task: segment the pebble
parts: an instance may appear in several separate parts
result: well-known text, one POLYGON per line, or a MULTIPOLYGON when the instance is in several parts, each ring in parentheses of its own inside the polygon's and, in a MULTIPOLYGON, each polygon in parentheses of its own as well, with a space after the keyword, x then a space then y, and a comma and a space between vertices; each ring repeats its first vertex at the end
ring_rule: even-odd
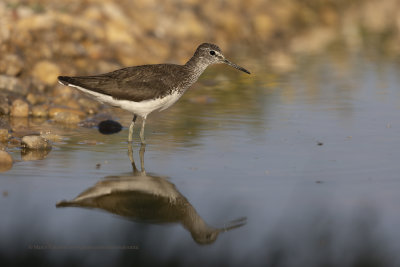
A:
POLYGON ((24 63, 20 57, 14 54, 6 54, 0 61, 0 73, 4 73, 4 74, 12 76, 16 76, 20 74, 23 68, 24 64, 24 63))
POLYGON ((13 92, 18 94, 25 95, 28 91, 28 87, 24 86, 24 85, 21 80, 15 77, 10 76, 6 75, 0 75, 0 90, 2 89, 13 92))
POLYGON ((7 152, 6 151, 0 150, 0 172, 5 172, 11 169, 13 164, 13 160, 11 155, 7 152))
POLYGON ((43 105, 39 105, 35 106, 32 107, 32 116, 35 117, 47 117, 48 115, 48 105, 44 104, 43 105))
POLYGON ((43 150, 48 150, 52 148, 51 143, 46 139, 40 136, 34 135, 30 135, 28 136, 24 136, 21 141, 21 143, 23 147, 28 149, 43 150))
POLYGON ((11 106, 10 115, 16 117, 28 117, 29 115, 29 107, 28 103, 21 99, 17 99, 13 101, 11 106))
POLYGON ((39 103, 44 103, 49 98, 45 96, 46 95, 35 93, 28 93, 28 96, 27 94, 26 99, 30 104, 35 105, 39 103))
POLYGON ((80 122, 81 120, 81 118, 78 114, 69 112, 58 112, 54 117, 53 115, 53 119, 55 122, 69 124, 76 124, 80 122))
POLYGON ((50 61, 46 60, 42 60, 35 64, 33 68, 32 75, 47 85, 52 85, 56 84, 57 80, 57 78, 61 73, 60 68, 54 63, 50 61))
POLYGON ((62 113, 66 113, 75 114, 82 118, 86 116, 86 113, 78 109, 73 109, 65 107, 51 107, 49 110, 49 114, 50 118, 53 118, 58 115, 56 114, 62 113))
POLYGON ((101 122, 100 122, 98 126, 99 132, 103 134, 112 134, 120 132, 122 130, 122 126, 119 122, 112 120, 106 120, 101 122))
POLYGON ((0 129, 0 142, 6 142, 9 138, 9 134, 8 129, 0 129))

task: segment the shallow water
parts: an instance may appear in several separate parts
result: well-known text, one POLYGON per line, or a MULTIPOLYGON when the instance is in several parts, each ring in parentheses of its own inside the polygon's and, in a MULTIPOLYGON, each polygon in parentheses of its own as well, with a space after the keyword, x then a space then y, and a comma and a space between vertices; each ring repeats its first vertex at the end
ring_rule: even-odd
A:
MULTIPOLYGON (((298 69, 286 75, 272 74, 263 61, 253 62, 238 58, 234 60, 252 71, 252 75, 241 74, 223 66, 210 67, 192 90, 188 92, 169 110, 149 115, 146 128, 147 147, 142 152, 145 170, 141 170, 141 160, 137 127, 133 154, 136 170, 132 167, 128 151, 126 126, 119 134, 103 135, 94 128, 66 128, 61 125, 52 125, 64 137, 43 160, 23 161, 17 147, 10 152, 17 161, 11 170, 0 174, 0 208, 1 212, 0 229, 0 266, 28 263, 32 265, 112 265, 169 263, 173 265, 221 265, 322 266, 398 266, 400 243, 398 204, 400 200, 400 120, 399 61, 374 56, 340 51, 321 56, 305 56, 297 58, 298 69)), ((116 110, 115 117, 125 126, 129 125, 132 115, 116 110)))

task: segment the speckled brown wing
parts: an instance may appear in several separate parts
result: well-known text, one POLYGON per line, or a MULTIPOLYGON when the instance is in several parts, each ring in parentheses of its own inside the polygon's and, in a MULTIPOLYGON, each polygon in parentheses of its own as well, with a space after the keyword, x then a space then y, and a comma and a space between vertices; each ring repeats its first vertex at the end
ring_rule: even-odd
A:
POLYGON ((170 64, 161 64, 157 65, 145 65, 126 68, 103 74, 91 76, 82 76, 74 77, 60 76, 59 81, 66 85, 70 85, 70 84, 81 87, 85 89, 97 92, 102 94, 109 95, 116 99, 127 100, 138 102, 162 97, 168 94, 179 86, 179 77, 182 78, 186 73, 182 66, 170 64))

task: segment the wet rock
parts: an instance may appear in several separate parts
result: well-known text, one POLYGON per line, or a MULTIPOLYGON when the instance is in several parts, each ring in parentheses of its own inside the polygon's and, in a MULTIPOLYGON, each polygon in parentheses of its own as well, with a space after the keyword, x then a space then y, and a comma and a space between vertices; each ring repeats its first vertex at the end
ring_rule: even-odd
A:
POLYGON ((14 54, 6 54, 0 61, 0 73, 4 73, 4 74, 12 76, 16 76, 20 74, 23 68, 24 64, 21 58, 18 56, 14 54))
POLYGON ((103 134, 112 134, 120 132, 122 129, 122 125, 118 122, 111 120, 106 120, 101 122, 100 122, 98 126, 99 132, 103 134))
POLYGON ((78 114, 69 112, 58 112, 53 118, 54 121, 59 123, 72 124, 76 124, 80 122, 81 120, 80 116, 78 114))
POLYGON ((28 87, 27 87, 23 84, 21 80, 15 77, 10 76, 6 75, 0 75, 0 90, 5 90, 13 92, 18 94, 25 95, 28 91, 28 87))
POLYGON ((13 160, 10 154, 5 151, 1 150, 0 151, 0 172, 4 172, 7 171, 11 169, 13 164, 13 160))
POLYGON ((52 62, 47 60, 43 60, 35 64, 34 69, 33 67, 32 75, 34 76, 44 83, 48 85, 53 85, 57 82, 57 78, 60 74, 61 73, 60 69, 56 64, 52 62))
POLYGON ((17 99, 13 101, 11 106, 10 115, 16 117, 28 117, 29 115, 29 107, 28 103, 21 99, 17 99))
POLYGON ((27 136, 24 136, 21 141, 22 146, 27 149, 42 150, 48 150, 52 148, 51 143, 46 139, 40 136, 36 135, 31 135, 27 136))
POLYGON ((32 116, 35 117, 47 117, 48 115, 48 105, 44 104, 43 105, 39 105, 35 106, 32 107, 32 116))
POLYGON ((21 159, 24 161, 28 161, 41 160, 47 157, 51 150, 49 149, 34 150, 30 149, 22 149, 21 152, 21 159))
POLYGON ((8 129, 0 129, 0 142, 6 142, 9 138, 9 134, 8 129))

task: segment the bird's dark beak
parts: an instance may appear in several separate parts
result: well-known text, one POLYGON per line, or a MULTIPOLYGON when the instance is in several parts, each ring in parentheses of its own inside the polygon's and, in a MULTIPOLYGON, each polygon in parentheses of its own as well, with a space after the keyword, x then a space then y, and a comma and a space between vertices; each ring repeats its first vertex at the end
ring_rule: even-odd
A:
POLYGON ((250 74, 250 72, 244 68, 237 65, 233 63, 226 59, 225 58, 222 62, 235 68, 248 74, 250 74))

